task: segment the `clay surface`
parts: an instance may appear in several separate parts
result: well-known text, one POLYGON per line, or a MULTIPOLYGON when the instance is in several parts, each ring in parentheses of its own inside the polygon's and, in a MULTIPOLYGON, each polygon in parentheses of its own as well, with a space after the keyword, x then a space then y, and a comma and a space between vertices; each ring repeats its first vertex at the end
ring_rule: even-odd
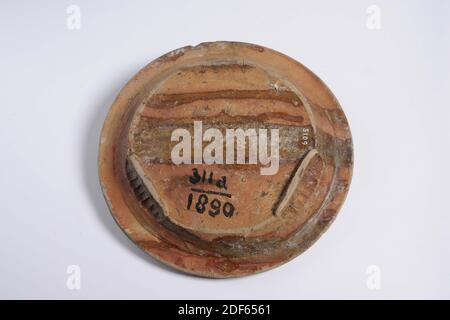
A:
MULTIPOLYGON (((124 87, 116 99, 105 122, 100 141, 99 170, 103 191, 114 218, 131 239, 145 251, 164 263, 186 272, 208 277, 234 277, 260 272, 284 263, 307 249, 326 229, 334 219, 347 193, 352 172, 353 158, 351 134, 344 114, 335 97, 319 78, 295 60, 270 49, 251 44, 231 42, 215 42, 186 47, 170 52, 147 65, 124 87), (178 142, 171 140, 174 130, 184 129, 194 136, 194 121, 201 121, 203 132, 215 128, 224 134, 228 128, 279 130, 279 168, 274 175, 261 175, 262 163, 251 163, 247 154, 244 163, 225 164, 207 163, 174 164, 170 154, 178 142)), ((207 147, 209 141, 202 141, 202 148, 207 147)))

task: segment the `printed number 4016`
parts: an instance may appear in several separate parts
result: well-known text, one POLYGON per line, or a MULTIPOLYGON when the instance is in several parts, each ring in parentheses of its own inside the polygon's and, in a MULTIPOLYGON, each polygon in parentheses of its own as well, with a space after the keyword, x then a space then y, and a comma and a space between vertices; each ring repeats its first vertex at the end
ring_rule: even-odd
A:
MULTIPOLYGON (((211 217, 215 217, 222 212, 224 216, 229 218, 233 216, 235 210, 234 206, 229 202, 225 202, 222 207, 222 203, 219 199, 215 198, 210 202, 207 194, 201 193, 194 205, 194 207, 198 214, 203 214, 208 208, 208 213, 211 217)), ((193 204, 194 200, 194 194, 190 193, 187 200, 187 209, 190 210, 193 204)))

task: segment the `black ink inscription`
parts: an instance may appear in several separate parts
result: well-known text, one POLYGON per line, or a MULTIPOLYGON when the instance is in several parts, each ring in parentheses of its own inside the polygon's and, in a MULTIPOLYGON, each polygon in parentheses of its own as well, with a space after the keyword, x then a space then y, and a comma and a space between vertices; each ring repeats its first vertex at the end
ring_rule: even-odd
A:
POLYGON ((210 172, 208 179, 206 179, 206 170, 203 170, 202 175, 200 175, 197 168, 193 168, 195 169, 192 169, 193 173, 189 178, 190 183, 192 184, 196 184, 200 182, 205 183, 205 182, 209 184, 214 185, 219 188, 227 190, 227 181, 226 176, 222 176, 219 180, 214 180, 214 173, 210 172))
MULTIPOLYGON (((221 191, 207 190, 200 188, 191 188, 191 191, 195 193, 200 193, 196 201, 194 198, 194 193, 189 193, 187 200, 187 210, 194 209, 199 214, 203 214, 207 210, 208 215, 214 218, 222 213, 225 217, 230 218, 235 214, 235 209, 232 203, 226 201, 223 203, 219 198, 215 197, 210 199, 208 195, 216 196, 220 196, 228 198, 232 198, 231 193, 221 191)), ((207 173, 205 169, 200 175, 198 168, 193 168, 191 177, 189 175, 189 182, 194 185, 199 184, 208 185, 212 185, 220 189, 227 190, 227 176, 221 176, 220 179, 214 180, 214 172, 207 173)))
MULTIPOLYGON (((235 209, 232 203, 226 202, 222 205, 221 201, 214 197, 210 203, 209 198, 206 193, 201 193, 197 199, 194 207, 196 212, 202 215, 208 207, 208 213, 211 217, 215 217, 222 213, 225 217, 230 218, 234 215, 235 209)), ((191 210, 192 205, 194 198, 193 192, 188 195, 187 206, 187 210, 191 210)))

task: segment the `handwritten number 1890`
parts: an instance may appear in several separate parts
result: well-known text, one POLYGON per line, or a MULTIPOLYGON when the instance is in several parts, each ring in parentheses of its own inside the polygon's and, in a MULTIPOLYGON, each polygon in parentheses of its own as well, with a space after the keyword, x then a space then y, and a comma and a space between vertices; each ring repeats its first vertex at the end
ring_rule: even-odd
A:
MULTIPOLYGON (((208 203, 209 207, 208 213, 211 217, 215 217, 222 212, 225 216, 229 218, 233 216, 235 210, 234 206, 230 202, 226 202, 222 205, 221 200, 214 198, 210 203, 207 194, 200 194, 194 206, 198 214, 203 214, 207 208, 208 203)), ((192 193, 189 193, 187 201, 187 209, 190 210, 194 201, 194 197, 192 193)))

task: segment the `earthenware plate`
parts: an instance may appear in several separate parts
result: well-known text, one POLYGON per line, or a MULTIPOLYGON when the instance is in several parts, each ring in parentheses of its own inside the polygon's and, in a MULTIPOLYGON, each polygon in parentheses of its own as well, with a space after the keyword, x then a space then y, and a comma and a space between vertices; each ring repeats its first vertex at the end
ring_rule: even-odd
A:
POLYGON ((333 221, 346 196, 351 178, 353 159, 351 134, 344 114, 335 97, 320 79, 298 62, 278 52, 257 45, 233 42, 213 42, 177 49, 153 61, 135 75, 121 91, 112 106, 101 133, 99 160, 99 171, 102 188, 113 217, 128 236, 143 250, 162 262, 188 273, 217 278, 241 276, 256 273, 281 265, 310 247, 333 221))

